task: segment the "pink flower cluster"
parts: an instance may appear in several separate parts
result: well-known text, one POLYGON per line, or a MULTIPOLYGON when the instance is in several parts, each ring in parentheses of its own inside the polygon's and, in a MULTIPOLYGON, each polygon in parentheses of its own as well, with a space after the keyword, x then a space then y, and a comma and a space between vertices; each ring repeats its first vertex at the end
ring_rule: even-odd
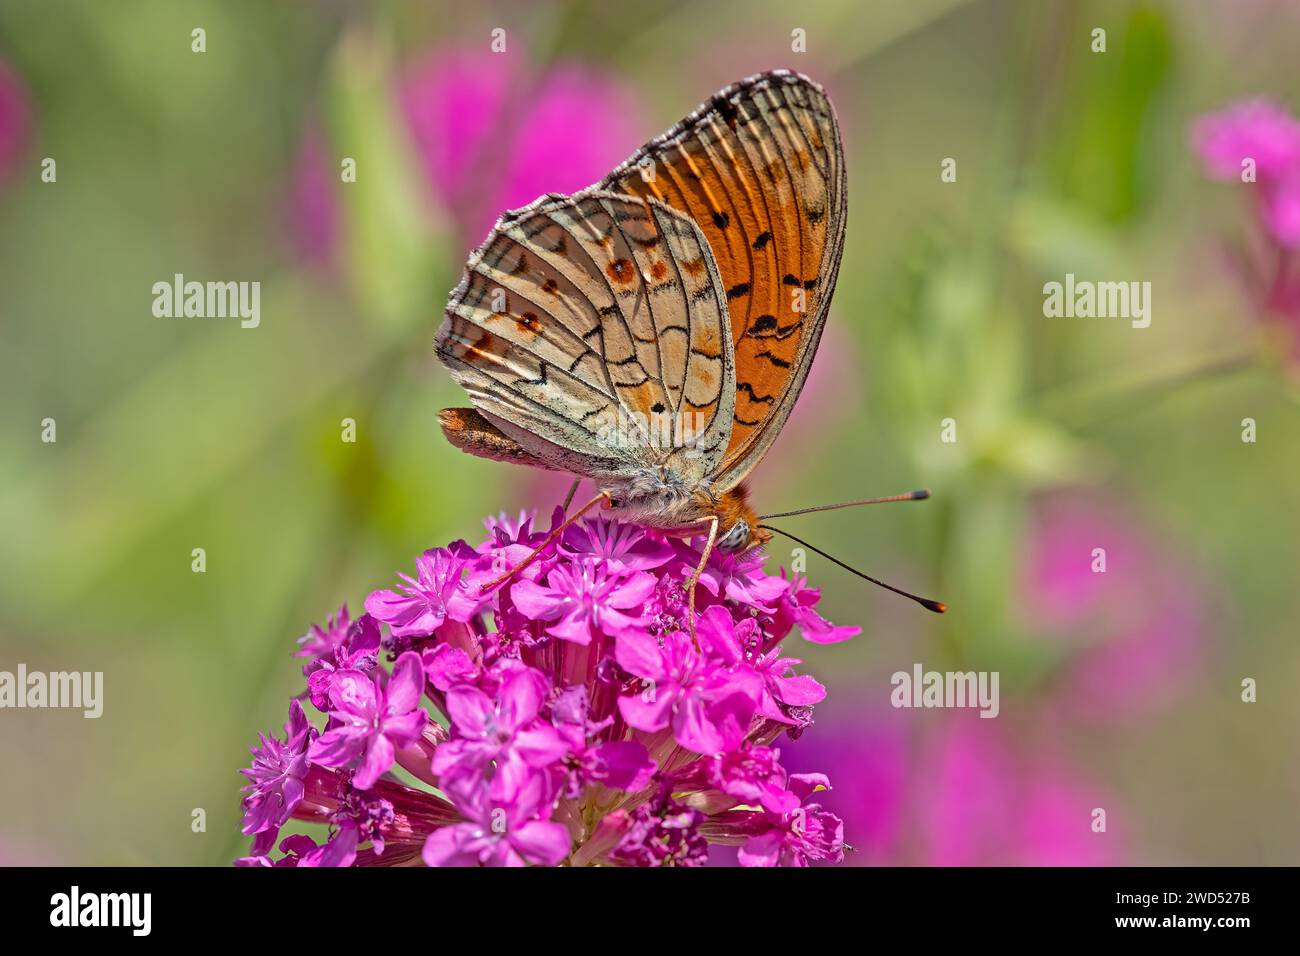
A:
POLYGON ((238 864, 268 866, 395 865, 701 865, 711 843, 738 846, 740 863, 758 867, 842 860, 842 824, 815 799, 830 784, 822 774, 790 774, 780 765, 776 738, 801 734, 826 690, 780 648, 796 625, 805 641, 832 643, 851 638, 859 629, 833 626, 813 610, 821 595, 798 579, 765 574, 762 555, 713 553, 698 584, 696 635, 689 634, 684 585, 701 556, 702 541, 681 542, 628 523, 598 518, 574 525, 500 588, 484 587, 547 541, 527 518, 488 520, 489 539, 475 549, 463 541, 425 552, 396 588, 371 593, 362 617, 353 622, 346 609, 302 638, 307 701, 326 718, 318 730, 295 698, 282 739, 263 734, 246 775, 243 832, 254 837, 251 853, 238 864), (279 832, 291 819, 328 825, 324 841, 279 832))

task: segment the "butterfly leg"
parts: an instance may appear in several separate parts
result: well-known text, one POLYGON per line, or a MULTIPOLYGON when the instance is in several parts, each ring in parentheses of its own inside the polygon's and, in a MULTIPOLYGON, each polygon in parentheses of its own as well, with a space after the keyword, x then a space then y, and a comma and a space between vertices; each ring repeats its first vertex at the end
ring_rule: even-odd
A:
POLYGON ((562 505, 562 510, 566 515, 577 490, 581 483, 581 478, 574 480, 570 487, 562 505))
POLYGON ((584 514, 603 500, 608 502, 612 500, 608 492, 603 490, 550 532, 541 544, 531 552, 528 557, 493 580, 480 586, 480 591, 485 592, 493 590, 534 562, 547 547, 553 541, 584 514))
POLYGON ((695 592, 696 586, 706 566, 716 541, 719 524, 719 517, 715 515, 700 521, 709 524, 709 530, 704 549, 700 561, 686 584, 688 603, 688 614, 689 632, 693 643, 698 651, 699 648, 695 625, 695 592))

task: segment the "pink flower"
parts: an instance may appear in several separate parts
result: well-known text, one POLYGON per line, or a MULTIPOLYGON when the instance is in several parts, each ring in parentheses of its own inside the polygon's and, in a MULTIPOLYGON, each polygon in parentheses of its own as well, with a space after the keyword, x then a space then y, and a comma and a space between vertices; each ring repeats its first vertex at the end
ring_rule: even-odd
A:
POLYGON ((615 643, 616 660, 623 669, 649 684, 618 700, 619 711, 630 726, 645 731, 658 731, 671 726, 680 745, 702 754, 712 754, 737 748, 744 739, 762 693, 762 680, 752 669, 742 665, 733 670, 711 663, 695 650, 688 634, 677 630, 658 639, 645 634, 625 633, 615 643))
POLYGON ((569 749, 565 740, 551 724, 537 718, 549 689, 549 682, 543 673, 531 668, 519 667, 502 681, 494 699, 475 686, 460 685, 447 692, 446 709, 458 736, 437 749, 433 765, 434 772, 449 782, 468 773, 476 777, 483 774, 493 763, 513 759, 524 767, 543 768, 561 758, 569 749))
MULTIPOLYGON (((766 614, 773 614, 775 601, 789 590, 784 579, 767 576, 762 570, 763 554, 757 550, 740 553, 729 553, 713 549, 698 583, 712 598, 734 602, 766 614)), ((704 539, 700 537, 689 547, 682 546, 681 555, 685 569, 693 571, 703 553, 704 539)))
POLYGON ((400 103, 431 189, 461 222, 467 245, 477 245, 501 210, 519 207, 548 192, 573 193, 597 181, 641 144, 632 96, 628 89, 595 67, 562 63, 535 77, 514 57, 481 50, 436 50, 407 70, 401 82, 400 103))
POLYGON ((1300 163, 1300 122, 1280 106, 1266 99, 1255 99, 1230 105, 1221 112, 1200 117, 1193 123, 1192 138, 1195 149, 1200 153, 1208 174, 1221 179, 1238 180, 1243 170, 1243 160, 1249 159, 1255 162, 1258 179, 1276 182, 1290 177, 1300 163))
POLYGON ((570 566, 557 566, 550 571, 543 586, 526 580, 513 585, 510 592, 515 607, 530 619, 548 622, 546 633, 564 640, 585 645, 591 642, 593 633, 602 630, 614 636, 635 632, 645 624, 640 615, 626 612, 643 607, 655 590, 656 578, 645 572, 635 572, 622 578, 604 565, 586 559, 570 566))
POLYGON ((499 129, 506 121, 506 107, 519 69, 517 59, 480 50, 449 49, 431 52, 404 72, 399 93, 403 114, 428 181, 443 198, 455 197, 469 191, 479 163, 493 160, 489 144, 495 139, 500 147, 499 129))
POLYGON ((570 526, 564 533, 560 547, 561 551, 574 557, 586 556, 603 565, 613 572, 647 571, 661 567, 674 556, 674 549, 663 539, 652 537, 634 526, 598 517, 570 526))
POLYGON ((793 811, 800 803, 799 797, 787 788, 788 774, 778 763, 779 752, 767 746, 751 746, 743 749, 703 759, 686 768, 678 775, 677 788, 679 792, 688 788, 704 790, 710 787, 742 804, 762 806, 766 810, 779 815, 793 811))
POLYGON ((308 693, 314 706, 323 711, 327 709, 328 695, 334 673, 343 670, 353 670, 368 674, 375 668, 380 647, 380 627, 370 615, 364 615, 355 622, 349 622, 346 605, 323 629, 314 624, 306 636, 299 641, 305 645, 297 656, 315 655, 304 667, 303 672, 308 678, 308 693))
POLYGON ((788 588, 780 597, 776 625, 778 633, 786 633, 795 626, 799 626, 803 639, 816 644, 829 644, 838 643, 861 634, 861 628, 853 626, 834 626, 815 611, 814 606, 820 599, 820 590, 806 587, 803 577, 795 577, 790 580, 788 588))
POLYGON ((254 757, 251 768, 240 771, 253 782, 242 789, 250 794, 243 800, 244 815, 243 832, 247 834, 259 834, 270 830, 273 838, 303 798, 305 777, 308 769, 308 749, 316 737, 316 731, 310 726, 299 702, 295 699, 291 704, 283 742, 269 735, 260 735, 260 746, 252 749, 254 757))
POLYGON ((366 609, 376 619, 389 625, 394 637, 431 635, 448 620, 466 622, 472 618, 484 601, 462 577, 469 560, 446 548, 426 550, 417 560, 418 580, 399 574, 406 583, 396 589, 372 592, 366 599, 366 609))
POLYGON ((1220 112, 1198 118, 1191 127, 1192 148, 1199 154, 1208 175, 1236 183, 1248 193, 1256 227, 1251 239, 1234 257, 1246 286, 1262 312, 1288 323, 1294 358, 1300 360, 1300 265, 1295 254, 1300 248, 1300 121, 1280 106, 1263 98, 1234 104, 1220 112), (1254 179, 1242 179, 1252 162, 1254 179))
MULTIPOLYGON (((509 569, 524 562, 546 537, 547 532, 533 529, 533 518, 531 514, 520 514, 518 520, 512 520, 503 515, 487 519, 485 523, 491 537, 476 549, 480 555, 491 559, 489 573, 475 575, 475 583, 487 584, 509 569)), ((543 570, 542 566, 533 564, 519 572, 520 579, 535 581, 543 570)), ((557 525, 564 519, 557 508, 557 515, 553 520, 553 526, 557 525)))
POLYGON ((288 838, 281 845, 282 849, 287 848, 292 855, 297 857, 295 866, 306 868, 348 867, 355 861, 357 853, 358 832, 354 826, 344 826, 324 844, 316 847, 310 837, 288 838))
POLYGON ((533 864, 552 866, 561 862, 569 853, 571 840, 567 829, 560 824, 541 819, 540 815, 553 798, 544 775, 526 774, 497 801, 488 801, 482 791, 471 791, 462 798, 460 806, 468 820, 435 831, 428 836, 423 852, 424 862, 430 866, 522 866, 533 864))
POLYGON ((1033 634, 1060 644, 1070 653, 1063 663, 1056 699, 1062 708, 1080 717, 1109 718, 1157 708, 1189 683, 1203 661, 1214 592, 1170 545, 1160 545, 1135 517, 1116 507, 1054 495, 1041 501, 1026 548, 1018 590, 1024 597, 1024 627, 1033 634))
POLYGON ((797 866, 805 867, 815 862, 840 863, 843 859, 843 825, 841 820, 817 803, 809 803, 808 799, 815 793, 829 788, 829 780, 822 774, 797 774, 790 777, 790 789, 796 806, 784 812, 765 811, 747 821, 748 838, 740 850, 738 858, 741 865, 751 867, 797 866))
POLYGON ((447 692, 457 685, 475 683, 481 674, 480 670, 463 649, 445 644, 439 644, 432 649, 424 652, 423 659, 426 679, 439 690, 447 692))
POLYGON ((734 668, 744 665, 759 676, 761 687, 757 711, 762 716, 782 723, 802 725, 808 721, 799 719, 826 696, 826 689, 810 675, 795 675, 794 669, 801 659, 781 656, 778 649, 762 654, 763 636, 755 618, 745 618, 738 625, 724 607, 716 605, 703 612, 697 624, 697 636, 704 653, 725 668, 734 668))
POLYGON ((664 791, 652 801, 610 818, 610 829, 617 832, 617 843, 609 854, 610 862, 623 866, 692 867, 703 865, 707 861, 708 841, 700 831, 707 817, 700 811, 674 800, 664 791))
POLYGON ((279 848, 285 855, 274 862, 266 852, 238 859, 234 865, 248 867, 293 867, 314 868, 351 866, 356 858, 357 830, 353 827, 344 827, 326 843, 318 846, 310 836, 299 834, 289 836, 279 843, 279 848))
POLYGON ((337 649, 344 645, 352 624, 346 604, 343 604, 335 615, 331 616, 324 627, 313 624, 305 635, 299 639, 301 650, 294 656, 314 658, 307 666, 315 665, 319 660, 332 660, 337 649))
POLYGON ((929 785, 921 791, 920 826, 928 841, 927 863, 950 866, 981 865, 1112 865, 1121 861, 1121 838, 1117 835, 1118 807, 1101 789, 1076 777, 1044 753, 1016 754, 996 721, 981 720, 973 714, 955 714, 937 741, 925 764, 932 769, 929 785), (1094 809, 1108 810, 1107 831, 1094 831, 1094 809))
POLYGON ((591 721, 586 687, 572 687, 558 695, 552 706, 551 721, 568 746, 564 761, 567 780, 566 795, 577 799, 589 785, 596 784, 612 789, 634 792, 645 789, 650 783, 658 766, 649 757, 644 744, 638 741, 599 741, 611 721, 591 721))
POLYGON ((424 679, 420 655, 408 651, 398 658, 386 688, 367 675, 357 671, 340 671, 333 676, 329 692, 330 726, 309 747, 308 756, 311 761, 325 767, 343 767, 359 756, 363 757, 352 782, 357 789, 366 790, 394 764, 396 749, 413 745, 420 737, 429 715, 419 705, 424 679))

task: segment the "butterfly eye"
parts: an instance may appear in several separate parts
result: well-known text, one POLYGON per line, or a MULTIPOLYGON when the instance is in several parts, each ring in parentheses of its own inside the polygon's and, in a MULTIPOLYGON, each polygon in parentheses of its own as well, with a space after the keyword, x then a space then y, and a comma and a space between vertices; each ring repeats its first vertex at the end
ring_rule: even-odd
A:
POLYGON ((741 519, 735 523, 717 542, 718 549, 724 552, 731 552, 739 550, 748 542, 750 531, 748 524, 741 519))

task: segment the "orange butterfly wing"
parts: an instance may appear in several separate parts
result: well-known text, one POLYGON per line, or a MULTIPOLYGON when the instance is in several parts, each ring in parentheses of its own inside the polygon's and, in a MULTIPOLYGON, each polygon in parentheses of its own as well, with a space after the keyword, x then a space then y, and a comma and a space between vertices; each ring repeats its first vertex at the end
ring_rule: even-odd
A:
POLYGON ((680 123, 639 150, 599 185, 614 191, 655 198, 691 216, 707 239, 726 289, 735 352, 737 392, 730 441, 714 486, 724 491, 740 483, 776 437, 793 407, 812 361, 831 300, 843 245, 846 215, 846 176, 841 136, 833 108, 821 87, 802 75, 784 70, 757 75, 721 91, 680 123))

